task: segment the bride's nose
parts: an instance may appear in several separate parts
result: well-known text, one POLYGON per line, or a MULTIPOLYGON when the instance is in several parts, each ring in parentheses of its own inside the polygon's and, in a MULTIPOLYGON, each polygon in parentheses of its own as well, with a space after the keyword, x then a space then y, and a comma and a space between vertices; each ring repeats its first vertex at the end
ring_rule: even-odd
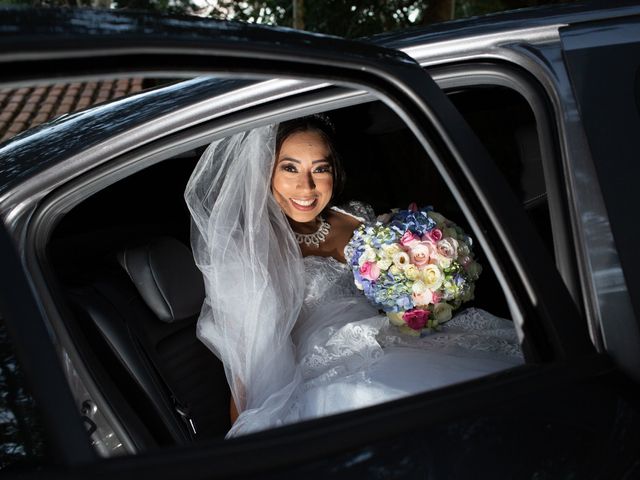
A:
POLYGON ((298 188, 307 190, 313 190, 317 187, 314 181, 312 173, 307 173, 309 174, 305 174, 301 175, 300 182, 299 180, 298 188))

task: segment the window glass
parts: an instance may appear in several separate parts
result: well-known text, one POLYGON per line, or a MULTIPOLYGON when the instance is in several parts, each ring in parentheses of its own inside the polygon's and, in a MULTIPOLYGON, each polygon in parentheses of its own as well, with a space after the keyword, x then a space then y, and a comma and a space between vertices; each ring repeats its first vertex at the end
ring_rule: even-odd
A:
POLYGON ((27 462, 32 462, 42 458, 45 454, 45 444, 40 415, 32 397, 25 383, 25 379, 5 325, 4 320, 0 315, 0 470, 27 462))
POLYGON ((549 252, 554 252, 551 232, 549 212, 539 139, 534 114, 527 101, 518 93, 506 87, 486 86, 477 86, 447 92, 450 99, 458 109, 483 144, 522 204, 545 244, 549 252))

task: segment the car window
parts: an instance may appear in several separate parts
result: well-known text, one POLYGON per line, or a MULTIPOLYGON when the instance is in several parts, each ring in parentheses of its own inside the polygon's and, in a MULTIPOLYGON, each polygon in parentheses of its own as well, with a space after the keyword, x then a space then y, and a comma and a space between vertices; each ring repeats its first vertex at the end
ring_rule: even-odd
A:
MULTIPOLYGON (((168 244, 190 245, 190 218, 184 203, 184 187, 207 146, 205 144, 134 173, 91 196, 66 213, 53 232, 49 245, 49 255, 57 278, 61 281, 68 308, 65 320, 76 338, 84 339, 77 346, 89 363, 88 368, 100 379, 106 398, 125 398, 126 405, 114 405, 119 414, 132 412, 139 420, 138 428, 159 445, 187 442, 193 436, 197 439, 222 439, 229 427, 229 389, 221 363, 195 336, 199 308, 194 309, 185 320, 169 325, 157 318, 158 312, 136 289, 131 271, 122 269, 122 252, 141 247, 153 249, 157 238, 171 238, 168 244), (146 373, 128 352, 138 343, 155 367, 146 373), (179 403, 167 406, 166 391, 179 403), (177 410, 190 412, 187 416, 176 415, 177 410)), ((337 150, 342 158, 347 180, 344 191, 335 201, 338 206, 348 206, 353 199, 371 206, 376 214, 384 214, 395 208, 405 209, 413 202, 420 206, 431 206, 471 234, 472 229, 465 219, 458 202, 434 166, 432 160, 405 123, 383 103, 374 101, 326 111, 334 125, 337 150)), ((465 304, 504 318, 511 317, 508 305, 495 273, 480 245, 476 244, 474 250, 484 268, 481 278, 476 284, 475 299, 465 304)), ((519 350, 512 322, 509 334, 515 349, 519 350)), ((150 445, 141 443, 141 451, 150 445)), ((344 287, 349 290, 352 279, 344 287)), ((522 361, 521 353, 514 353, 522 361)))
POLYGON ((524 97, 517 92, 507 87, 483 85, 447 90, 448 97, 458 109, 488 151, 527 213, 550 253, 554 252, 552 230, 550 226, 549 208, 543 168, 541 151, 536 121, 533 111, 524 97))
POLYGON ((4 321, 0 313, 0 471, 18 467, 22 464, 32 464, 40 462, 46 456, 46 445, 39 411, 31 395, 4 321))

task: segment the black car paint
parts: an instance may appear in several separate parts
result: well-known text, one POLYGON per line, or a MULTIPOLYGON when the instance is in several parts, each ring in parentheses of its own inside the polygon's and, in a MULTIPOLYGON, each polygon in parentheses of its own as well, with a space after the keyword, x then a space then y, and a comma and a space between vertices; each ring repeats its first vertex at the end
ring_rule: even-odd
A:
MULTIPOLYGON (((637 134, 640 128, 640 63, 640 20, 636 17, 613 22, 609 20, 564 28, 561 33, 566 61, 578 102, 582 119, 602 189, 617 248, 621 258, 628 290, 632 292, 640 292, 640 272, 636 266, 640 265, 640 251, 637 246, 637 240, 640 236, 640 224, 637 220, 638 182, 640 175, 640 164, 637 160, 640 149, 640 138, 637 134), (609 85, 605 90, 601 85, 609 85)), ((640 295, 631 295, 636 318, 640 320, 640 295)))

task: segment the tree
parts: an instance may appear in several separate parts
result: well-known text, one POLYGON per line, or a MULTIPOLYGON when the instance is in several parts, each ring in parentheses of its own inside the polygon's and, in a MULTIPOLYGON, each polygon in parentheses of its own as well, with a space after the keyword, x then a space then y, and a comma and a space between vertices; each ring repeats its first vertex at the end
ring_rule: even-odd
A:
POLYGON ((354 0, 348 1, 338 0, 308 1, 303 4, 303 0, 208 0, 216 3, 209 5, 207 14, 212 17, 227 20, 238 20, 252 23, 267 24, 303 28, 309 31, 349 37, 359 37, 419 25, 424 25, 459 18, 542 4, 563 3, 568 0, 354 0))
POLYGON ((287 0, 0 0, 0 4, 26 4, 38 6, 56 6, 130 9, 204 16, 225 20, 237 20, 252 23, 284 26, 347 37, 358 37, 458 18, 529 6, 564 2, 568 0, 325 0, 321 1, 287 0))
MULTIPOLYGON (((216 18, 240 20, 252 23, 262 23, 286 26, 294 26, 294 5, 297 14, 296 19, 297 25, 304 25, 306 30, 349 37, 365 36, 393 29, 406 27, 423 23, 429 10, 429 4, 437 4, 443 1, 411 0, 355 0, 348 2, 340 0, 326 0, 322 2, 306 2, 302 8, 302 0, 293 1, 289 0, 251 0, 240 2, 229 0, 219 0, 209 14, 216 18)), ((450 3, 454 0, 444 0, 445 3, 450 3)))

